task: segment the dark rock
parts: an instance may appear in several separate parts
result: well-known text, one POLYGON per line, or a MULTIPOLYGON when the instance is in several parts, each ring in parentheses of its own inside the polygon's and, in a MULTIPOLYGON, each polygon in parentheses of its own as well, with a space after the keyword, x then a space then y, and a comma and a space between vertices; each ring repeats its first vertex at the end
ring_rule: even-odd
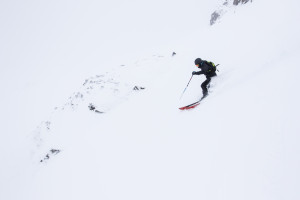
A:
POLYGON ((51 149, 50 151, 51 153, 56 155, 56 154, 60 153, 60 150, 56 149, 51 149))
POLYGON ((47 153, 43 159, 39 161, 42 162, 43 162, 50 159, 50 157, 51 157, 61 152, 61 150, 56 149, 52 149, 48 152, 50 153, 47 153))
POLYGON ((215 12, 211 14, 211 16, 210 25, 216 24, 215 23, 218 19, 220 16, 220 15, 216 10, 215 12))
POLYGON ((96 107, 92 104, 90 103, 88 107, 91 111, 94 111, 96 107))
MULTIPOLYGON (((211 14, 210 25, 214 25, 221 16, 226 13, 226 9, 227 10, 229 5, 229 1, 227 0, 225 0, 223 4, 222 8, 216 11, 215 11, 211 14)), ((252 0, 234 0, 232 4, 236 6, 240 4, 245 4, 249 2, 252 2, 252 0)))
POLYGON ((144 90, 146 88, 142 87, 136 86, 132 89, 135 90, 144 90))
POLYGON ((103 112, 102 112, 96 109, 96 106, 91 103, 90 103, 88 107, 91 111, 93 111, 97 113, 105 113, 103 112))
POLYGON ((241 3, 241 4, 245 4, 249 2, 250 1, 252 2, 252 0, 238 0, 234 0, 233 5, 237 5, 241 3))

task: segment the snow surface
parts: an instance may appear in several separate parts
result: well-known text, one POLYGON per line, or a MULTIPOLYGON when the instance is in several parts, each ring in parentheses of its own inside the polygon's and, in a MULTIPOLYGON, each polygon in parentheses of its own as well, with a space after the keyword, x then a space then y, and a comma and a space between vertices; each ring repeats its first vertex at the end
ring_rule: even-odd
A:
POLYGON ((153 199, 268 200, 300 200, 299 114, 300 107, 298 58, 300 54, 299 1, 263 0, 228 8, 225 15, 213 26, 209 26, 210 15, 222 1, 136 1, 86 2, 65 0, 52 2, 30 1, 0 1, 0 47, 1 93, 0 188, 0 199, 52 200, 69 199, 153 199), (201 97, 200 85, 204 80, 204 76, 194 76, 182 99, 178 100, 195 68, 193 62, 197 56, 220 64, 218 76, 212 82, 209 97, 193 110, 181 112, 178 107, 194 102, 201 97), (88 108, 91 104, 95 107, 94 112, 88 108), (172 57, 173 50, 178 54, 172 57))

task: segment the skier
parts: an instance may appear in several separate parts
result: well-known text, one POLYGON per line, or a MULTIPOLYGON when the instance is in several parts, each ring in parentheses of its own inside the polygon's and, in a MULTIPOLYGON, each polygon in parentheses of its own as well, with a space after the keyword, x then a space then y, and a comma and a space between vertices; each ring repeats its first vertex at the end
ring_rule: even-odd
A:
POLYGON ((206 80, 201 84, 202 92, 203 92, 203 96, 201 99, 201 100, 205 98, 208 94, 208 88, 207 88, 210 82, 212 77, 217 76, 216 71, 216 66, 211 62, 206 61, 199 58, 198 57, 195 61, 195 65, 200 69, 202 70, 197 72, 193 70, 192 75, 200 75, 202 74, 206 76, 206 80))

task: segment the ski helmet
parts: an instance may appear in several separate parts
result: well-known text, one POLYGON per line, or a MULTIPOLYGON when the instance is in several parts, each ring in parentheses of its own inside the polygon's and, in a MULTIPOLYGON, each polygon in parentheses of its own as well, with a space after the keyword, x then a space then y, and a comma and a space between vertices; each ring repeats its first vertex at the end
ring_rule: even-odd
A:
POLYGON ((201 61, 202 62, 201 58, 197 58, 195 61, 195 65, 200 65, 201 61))

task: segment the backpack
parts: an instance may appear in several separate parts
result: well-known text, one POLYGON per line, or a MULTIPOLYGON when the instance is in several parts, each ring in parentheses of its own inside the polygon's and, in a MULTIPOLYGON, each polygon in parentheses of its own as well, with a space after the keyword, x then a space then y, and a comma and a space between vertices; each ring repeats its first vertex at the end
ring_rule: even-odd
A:
POLYGON ((206 64, 211 67, 210 68, 209 72, 212 72, 210 71, 215 72, 217 71, 216 66, 213 62, 209 61, 206 61, 206 64))

